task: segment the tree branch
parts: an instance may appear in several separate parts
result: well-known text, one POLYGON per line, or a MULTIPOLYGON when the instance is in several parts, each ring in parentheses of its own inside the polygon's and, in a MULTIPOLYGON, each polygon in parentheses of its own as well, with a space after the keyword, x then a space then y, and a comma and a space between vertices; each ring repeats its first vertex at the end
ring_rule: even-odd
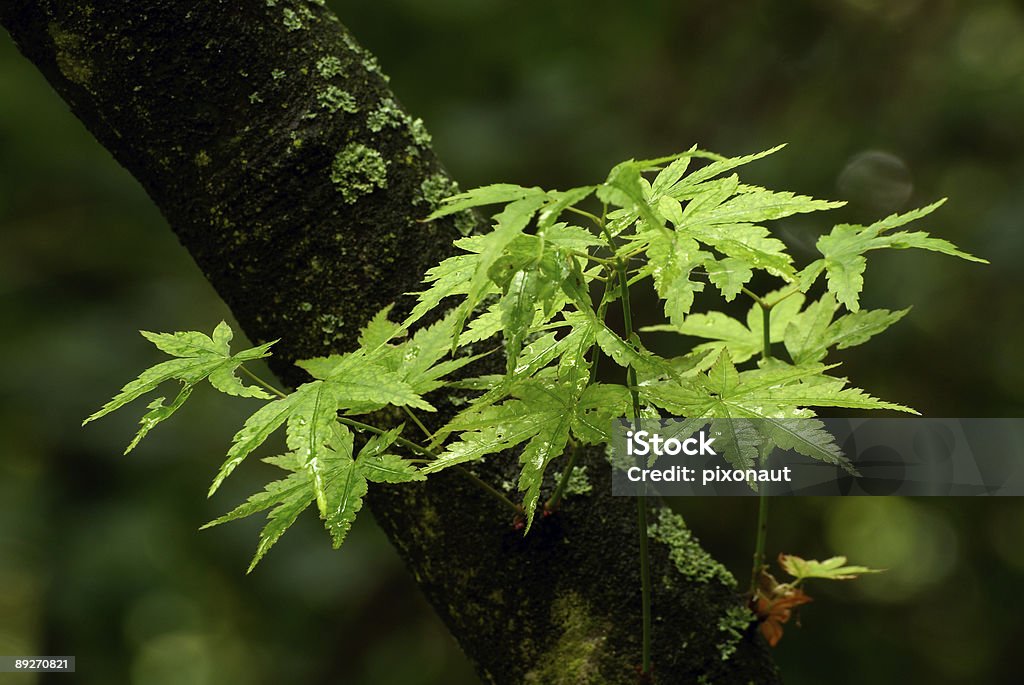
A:
MULTIPOLYGON (((261 2, 119 0, 90 4, 58 1, 0 0, 0 22, 93 134, 139 181, 254 342, 280 338, 271 366, 284 382, 294 386, 305 378, 293 361, 353 347, 358 327, 383 306, 418 288, 423 271, 452 252, 451 242, 472 219, 419 222, 454 187, 435 158, 424 128, 399 107, 373 57, 359 46, 320 0, 261 2)), ((422 484, 373 488, 370 507, 425 592, 486 681, 500 683, 635 683, 640 651, 640 602, 633 500, 609 497, 610 472, 600 453, 583 454, 593 486, 591 495, 564 497, 557 514, 545 517, 525 539, 499 503, 456 474, 441 474, 422 484)), ((691 683, 702 675, 714 683, 778 682, 773 664, 751 625, 740 640, 731 637, 740 600, 722 570, 666 511, 652 508, 651 571, 655 582, 653 663, 658 683, 691 683)), ((516 459, 511 455, 474 471, 497 489, 515 480, 516 459)))

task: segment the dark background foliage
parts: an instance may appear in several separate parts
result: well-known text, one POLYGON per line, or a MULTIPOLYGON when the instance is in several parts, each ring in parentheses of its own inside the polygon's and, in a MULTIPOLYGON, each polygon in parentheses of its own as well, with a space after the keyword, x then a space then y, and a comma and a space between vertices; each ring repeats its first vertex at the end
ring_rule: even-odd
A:
MULTIPOLYGON (((333 3, 361 42, 378 55, 401 99, 433 130, 437 151, 464 186, 499 181, 562 187, 595 181, 621 158, 661 156, 696 144, 722 153, 742 154, 788 141, 788 149, 748 169, 746 181, 851 202, 832 216, 797 217, 777 227, 802 260, 833 221, 865 222, 948 195, 951 202, 927 221, 927 229, 993 261, 985 268, 929 254, 899 253, 874 257, 867 273, 866 306, 915 309, 886 336, 842 355, 843 371, 876 395, 910 404, 930 416, 1018 416, 1024 399, 1024 364, 1020 362, 1024 193, 1024 11, 1010 0, 815 0, 764 2, 381 0, 373 3, 333 3)), ((252 576, 243 576, 259 521, 198 533, 195 529, 262 484, 267 474, 249 466, 212 502, 203 493, 231 435, 251 405, 202 393, 128 459, 119 455, 134 429, 130 413, 81 430, 79 421, 158 355, 134 330, 208 329, 228 314, 135 182, 93 140, 5 36, 0 41, 0 359, 0 635, 0 654, 76 654, 79 683, 472 683, 473 674, 370 519, 360 522, 343 552, 333 553, 313 516, 302 520, 252 576)), ((1024 502, 1014 499, 850 499, 776 501, 768 549, 813 556, 838 553, 891 571, 851 584, 822 587, 776 651, 789 683, 1017 683, 1024 570, 1024 502)), ((747 571, 755 516, 752 501, 719 499, 674 503, 706 545, 740 577, 747 571)), ((37 681, 71 682, 65 675, 37 681)))

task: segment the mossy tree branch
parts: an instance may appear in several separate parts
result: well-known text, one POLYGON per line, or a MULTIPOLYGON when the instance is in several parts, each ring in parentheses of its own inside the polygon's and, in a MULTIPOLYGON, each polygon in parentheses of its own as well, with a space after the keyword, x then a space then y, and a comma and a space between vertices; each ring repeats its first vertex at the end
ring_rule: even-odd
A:
MULTIPOLYGON (((254 342, 279 338, 272 369, 290 386, 304 380, 293 361, 353 347, 357 328, 384 305, 417 288, 422 271, 449 254, 460 227, 452 221, 418 222, 454 186, 432 154, 425 129, 399 107, 373 57, 359 46, 320 0, 262 2, 119 0, 93 4, 47 0, 0 0, 0 22, 95 137, 137 178, 254 342)), ((583 454, 594 485, 590 494, 569 496, 525 538, 509 526, 509 516, 497 502, 457 474, 440 474, 421 486, 378 487, 370 493, 371 508, 428 597, 487 681, 501 683, 634 683, 640 651, 640 607, 633 500, 608 497, 610 474, 600 454, 583 454)), ((657 682, 773 683, 778 677, 762 642, 735 612, 740 601, 729 577, 665 510, 651 510, 651 573, 655 580, 653 661, 657 682)), ((499 489, 516 471, 515 460, 493 460, 475 473, 499 489)))

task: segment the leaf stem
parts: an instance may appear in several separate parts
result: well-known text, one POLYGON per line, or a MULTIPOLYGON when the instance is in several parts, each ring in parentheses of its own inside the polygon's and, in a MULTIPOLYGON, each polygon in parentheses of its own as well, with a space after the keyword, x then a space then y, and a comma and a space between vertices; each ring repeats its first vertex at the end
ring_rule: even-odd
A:
MULTIPOLYGON (((477 486, 482 489, 518 515, 522 514, 522 507, 516 504, 495 488, 481 479, 470 471, 460 465, 454 465, 454 469, 468 478, 477 486)), ((397 437, 395 442, 417 453, 429 458, 429 462, 437 459, 437 455, 423 447, 402 437, 397 437)), ((340 422, 358 430, 378 434, 382 434, 387 431, 346 417, 337 417, 340 422)))
POLYGON ((589 253, 570 249, 569 254, 596 262, 605 265, 614 265, 615 261, 611 259, 596 256, 589 253))
POLYGON ((765 306, 765 302, 762 297, 758 295, 744 286, 741 286, 741 291, 755 301, 758 305, 765 306))
MULTIPOLYGON (((768 523, 768 498, 765 493, 764 483, 759 488, 758 494, 759 506, 757 528, 750 587, 751 597, 756 597, 758 582, 764 564, 766 540, 768 523)), ((771 359, 771 311, 774 304, 767 304, 759 297, 758 301, 761 306, 763 317, 763 342, 762 359, 771 359)))
POLYGON ((408 416, 429 440, 433 438, 433 434, 429 431, 412 410, 412 409, 407 406, 403 405, 403 409, 408 416))
MULTIPOLYGON (((616 266, 618 274, 620 293, 624 322, 625 340, 632 340, 634 332, 632 321, 629 287, 625 264, 622 260, 618 260, 616 266)), ((633 408, 635 427, 640 417, 640 406, 637 388, 638 384, 635 370, 631 365, 627 367, 627 383, 630 389, 633 408)))
POLYGON ((564 492, 582 449, 580 444, 574 444, 564 471, 554 491, 548 500, 544 503, 544 511, 551 512, 557 510, 563 496, 564 492))
POLYGON ((759 493, 759 506, 757 530, 751 575, 751 582, 750 589, 751 597, 756 596, 758 585, 758 580, 764 565, 766 540, 768 523, 768 498, 764 493, 763 486, 759 493))
POLYGON ((648 531, 646 498, 637 496, 637 524, 639 531, 641 584, 642 614, 642 674, 650 673, 651 659, 651 585, 648 555, 648 531))
POLYGON ((765 302, 770 308, 776 306, 784 300, 800 292, 799 284, 794 284, 791 289, 777 296, 774 300, 765 302))
MULTIPOLYGON (((340 416, 336 419, 341 423, 363 432, 368 432, 381 435, 387 432, 387 431, 365 423, 344 416, 340 416)), ((395 443, 403 446, 431 460, 436 460, 438 456, 428 449, 420 445, 400 436, 395 439, 395 443)))
POLYGON ((585 217, 591 220, 598 228, 604 229, 604 223, 602 219, 591 213, 573 206, 565 208, 569 211, 585 217))
POLYGON ((771 348, 771 331, 770 327, 771 313, 771 307, 763 304, 761 306, 763 318, 763 344, 762 359, 772 359, 771 348))
POLYGON ((523 509, 521 505, 516 504, 498 490, 477 476, 468 469, 460 465, 456 465, 452 468, 472 481, 477 486, 485 491, 506 507, 511 509, 517 516, 523 515, 523 509))
MULTIPOLYGON (((637 524, 639 539, 642 612, 642 652, 641 671, 643 675, 650 672, 651 660, 651 641, 652 627, 651 604, 651 584, 648 554, 648 530, 646 497, 636 496, 637 514, 637 524)), ((624 330, 627 340, 632 340, 634 335, 626 262, 619 258, 616 262, 624 322, 624 330)), ((627 381, 632 401, 634 429, 639 431, 640 407, 636 370, 630 364, 627 368, 627 381)), ((612 238, 606 227, 604 227, 610 246, 614 249, 612 238)))
POLYGON ((245 375, 262 387, 278 397, 283 399, 287 397, 287 394, 272 385, 251 371, 243 365, 239 365, 238 369, 245 375))

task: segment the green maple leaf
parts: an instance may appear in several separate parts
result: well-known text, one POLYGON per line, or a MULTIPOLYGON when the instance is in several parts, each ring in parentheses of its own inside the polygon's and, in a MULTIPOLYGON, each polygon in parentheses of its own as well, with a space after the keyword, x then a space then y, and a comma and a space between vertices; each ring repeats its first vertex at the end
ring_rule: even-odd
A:
POLYGON ((563 356, 556 368, 547 368, 543 374, 517 382, 509 390, 511 398, 497 405, 473 406, 457 415, 440 434, 460 433, 458 440, 449 444, 438 458, 421 469, 426 473, 433 473, 457 464, 478 460, 489 454, 500 452, 525 443, 520 459, 522 467, 519 483, 526 519, 526 530, 530 528, 539 499, 544 474, 551 461, 564 453, 570 434, 587 443, 607 438, 613 416, 625 410, 628 391, 620 386, 589 385, 589 368, 582 356, 590 345, 582 344, 563 356))
POLYGON ((399 437, 401 426, 375 436, 366 442, 357 457, 353 457, 353 436, 347 427, 337 422, 334 414, 318 408, 331 405, 324 396, 330 385, 318 381, 313 387, 302 391, 292 404, 293 413, 287 418, 289 454, 264 459, 290 472, 286 478, 268 483, 262 491, 253 495, 235 509, 203 526, 207 528, 269 510, 268 521, 261 532, 256 552, 249 568, 250 572, 305 509, 315 502, 336 549, 343 543, 361 507, 370 482, 397 483, 425 480, 425 476, 412 462, 388 451, 399 437))
POLYGON ((570 430, 576 418, 576 405, 580 392, 578 387, 569 389, 569 395, 563 385, 536 380, 519 391, 519 398, 531 411, 527 420, 534 430, 519 459, 522 468, 518 486, 523 495, 523 507, 526 514, 526 531, 530 528, 539 499, 544 472, 552 460, 563 454, 570 435, 570 430))
MULTIPOLYGON (((584 252, 590 247, 601 246, 605 244, 588 230, 579 226, 563 223, 556 223, 545 226, 543 218, 540 218, 538 224, 537 239, 546 241, 559 248, 584 252)), ((543 217, 548 210, 546 207, 539 214, 543 217)))
POLYGON ((819 361, 825 357, 831 344, 831 340, 828 331, 838 306, 834 297, 827 292, 821 299, 808 306, 806 310, 792 317, 785 329, 784 336, 785 347, 795 363, 814 362, 819 361))
POLYGON ((326 511, 322 513, 325 527, 331 536, 333 546, 336 550, 342 545, 356 518, 368 489, 367 479, 364 471, 353 458, 353 437, 346 427, 336 422, 331 426, 334 439, 324 454, 324 492, 326 500, 326 511))
POLYGON ((822 260, 809 266, 807 276, 800 281, 808 286, 822 269, 826 272, 828 288, 850 311, 856 312, 859 308, 859 296, 863 288, 863 276, 866 266, 865 252, 884 248, 901 249, 918 248, 937 252, 979 263, 989 262, 964 252, 948 241, 931 237, 928 233, 903 231, 889 234, 887 232, 931 213, 945 202, 944 199, 927 206, 902 214, 895 214, 868 226, 844 224, 835 226, 831 232, 818 240, 817 247, 823 256, 822 260))
POLYGON ((406 329, 439 305, 447 297, 467 294, 469 290, 469 282, 478 265, 478 255, 472 254, 460 254, 446 259, 428 270, 423 280, 429 287, 424 291, 417 293, 417 303, 402 325, 406 329))
POLYGON ((507 291, 501 301, 501 321, 506 343, 506 364, 509 374, 513 371, 534 318, 538 294, 543 285, 542 277, 538 270, 518 270, 513 276, 507 291))
POLYGON ((281 480, 271 482, 266 485, 264 490, 249 497, 247 501, 226 514, 206 524, 200 528, 204 529, 249 516, 269 509, 268 522, 261 532, 257 550, 247 572, 251 572, 262 558, 297 518, 315 499, 310 474, 304 470, 292 474, 281 480))
POLYGON ((761 452, 764 436, 760 433, 752 422, 746 419, 725 416, 711 420, 708 434, 714 436, 716 452, 721 453, 724 459, 731 465, 738 469, 748 469, 754 467, 761 452))
POLYGON ((908 412, 914 411, 903 406, 878 400, 857 388, 847 387, 846 379, 825 376, 828 366, 811 363, 792 366, 776 360, 758 369, 738 372, 725 348, 709 371, 691 380, 665 380, 642 385, 640 391, 644 400, 678 415, 729 421, 711 427, 724 433, 722 444, 726 449, 725 458, 741 469, 751 465, 758 449, 757 437, 735 420, 760 419, 752 428, 782 449, 791 449, 815 459, 853 470, 830 435, 819 421, 812 420, 807 408, 827 406, 863 409, 887 409, 908 412))
POLYGON ((855 387, 847 387, 848 379, 822 375, 802 379, 800 383, 773 388, 766 391, 762 397, 773 403, 791 404, 803 407, 835 407, 866 410, 883 409, 916 414, 915 410, 905 406, 880 400, 855 387))
MULTIPOLYGON (((741 363, 762 352, 763 344, 763 314, 760 306, 755 304, 749 309, 745 324, 721 312, 714 312, 691 314, 679 325, 656 325, 642 328, 640 332, 671 332, 706 339, 712 342, 698 344, 693 350, 699 352, 711 351, 716 354, 727 348, 733 362, 741 363)), ((772 343, 782 342, 789 323, 797 316, 804 301, 804 296, 798 293, 782 300, 773 308, 770 323, 770 335, 772 343)), ((765 295, 766 299, 778 297, 780 290, 765 295)))
POLYGON ((739 259, 729 257, 719 260, 709 259, 703 264, 711 282, 718 287, 727 302, 733 300, 741 291, 744 285, 750 281, 753 276, 749 263, 739 259))
POLYGON ((647 248, 648 268, 652 274, 656 292, 664 302, 664 310, 671 323, 678 325, 683 323, 692 306, 695 294, 703 290, 703 283, 689 280, 690 273, 712 256, 708 253, 701 251, 696 241, 679 233, 665 229, 649 231, 649 244, 647 248))
POLYGON ((164 397, 154 400, 148 407, 149 411, 140 419, 141 427, 124 452, 129 453, 153 427, 169 417, 185 403, 195 385, 206 379, 217 389, 224 393, 237 396, 266 399, 271 397, 258 387, 244 386, 235 374, 236 369, 244 363, 269 356, 269 352, 272 342, 244 350, 232 355, 229 346, 233 333, 229 325, 222 321, 210 336, 194 331, 167 333, 140 332, 159 349, 176 358, 156 365, 144 371, 134 380, 125 385, 117 395, 84 421, 83 425, 102 417, 152 391, 165 382, 175 380, 180 382, 182 386, 171 405, 164 405, 164 397))
POLYGON ((336 389, 332 384, 319 381, 304 385, 295 393, 286 422, 286 441, 289 448, 305 466, 312 477, 313 488, 319 510, 322 517, 327 515, 326 471, 328 467, 325 458, 329 451, 325 449, 328 442, 334 438, 333 429, 336 423, 339 404, 338 399, 334 394, 336 389))
POLYGON ((641 176, 641 171, 649 167, 648 163, 629 160, 615 166, 610 172, 604 184, 598 187, 596 193, 599 199, 608 204, 622 208, 622 213, 614 219, 612 233, 616 233, 632 223, 638 218, 642 218, 649 230, 664 226, 664 220, 651 205, 649 198, 651 185, 641 176))
MULTIPOLYGON (((392 333, 388 339, 379 338, 374 340, 374 345, 366 345, 365 355, 374 367, 391 374, 389 378, 405 384, 417 395, 422 395, 437 389, 443 385, 445 376, 480 358, 483 355, 464 355, 441 361, 451 350, 452 333, 458 314, 454 309, 442 319, 429 326, 421 327, 412 337, 395 344, 386 341, 397 336, 392 333)), ((331 373, 328 365, 340 362, 339 356, 316 362, 324 367, 317 372, 327 375, 331 373)), ((364 331, 364 336, 376 324, 371 323, 364 331)), ((378 325, 381 335, 385 332, 384 327, 378 325)))
POLYGON ((400 426, 370 438, 360 451, 356 459, 360 471, 368 481, 379 483, 399 483, 425 480, 426 476, 409 460, 399 455, 388 452, 389 448, 397 441, 403 427, 400 426))
POLYGON ((675 367, 667 360, 644 348, 635 334, 630 341, 623 340, 602 321, 598 319, 595 312, 589 308, 581 311, 569 312, 564 315, 565 320, 572 325, 573 329, 583 331, 586 340, 595 342, 600 348, 602 352, 618 365, 624 368, 631 367, 641 376, 648 378, 675 377, 679 375, 675 367))
POLYGON ((705 244, 727 256, 747 264, 748 268, 765 270, 775 275, 791 278, 794 273, 791 264, 792 259, 786 252, 785 243, 771 236, 767 228, 753 224, 699 224, 686 226, 680 229, 705 244))
POLYGON ((827 332, 828 344, 840 350, 866 343, 871 337, 882 332, 900 320, 910 312, 910 307, 902 310, 892 311, 884 309, 872 310, 862 310, 844 315, 830 325, 827 332))
POLYGON ((572 427, 573 434, 581 443, 595 445, 611 442, 610 432, 613 419, 627 415, 631 408, 631 396, 628 387, 615 384, 592 383, 582 393, 575 408, 575 417, 572 427))
MULTIPOLYGON (((549 201, 539 213, 538 218, 538 232, 544 234, 556 225, 557 219, 570 207, 577 205, 597 189, 597 186, 585 186, 562 191, 549 191, 547 194, 549 201)), ((600 244, 600 241, 588 242, 588 244, 600 244)))
MULTIPOLYGON (((556 360, 560 362, 568 357, 585 364, 584 358, 595 342, 595 335, 592 326, 572 323, 567 333, 559 335, 553 332, 544 332, 523 348, 514 367, 509 369, 504 376, 491 376, 450 383, 450 387, 459 387, 464 389, 485 390, 484 394, 472 400, 471 407, 477 409, 489 406, 509 396, 516 385, 549 366, 556 360)), ((436 448, 450 433, 451 423, 436 432, 433 444, 436 448)), ((567 312, 570 321, 563 321, 562 325, 580 321, 580 316, 573 312, 567 312)))
POLYGON ((838 305, 832 293, 826 293, 822 298, 809 306, 802 312, 792 317, 785 330, 784 339, 785 347, 796 364, 823 360, 830 348, 845 349, 863 343, 903 318, 910 310, 891 311, 882 309, 869 311, 865 310, 849 313, 833 321, 838 305))
POLYGON ((183 405, 192 392, 192 385, 184 385, 170 405, 163 404, 166 398, 162 397, 157 398, 147 405, 148 412, 140 419, 140 428, 125 450, 124 454, 131 452, 148 433, 151 429, 164 420, 168 418, 183 405))
POLYGON ((492 204, 508 204, 531 197, 546 197, 546 193, 538 187, 529 188, 511 184, 502 183, 479 187, 469 191, 457 194, 441 200, 441 206, 426 219, 430 221, 469 209, 492 204))
POLYGON ((680 232, 716 249, 733 261, 719 276, 726 286, 722 292, 735 294, 746 280, 744 270, 762 269, 790 279, 794 273, 784 244, 770 235, 760 222, 780 219, 799 213, 807 213, 838 207, 845 203, 819 200, 786 192, 777 192, 754 186, 741 185, 735 175, 720 179, 710 180, 722 173, 771 153, 780 148, 744 157, 718 160, 686 176, 677 175, 681 162, 664 184, 656 180, 657 192, 652 188, 651 199, 680 232), (685 209, 681 207, 680 201, 687 201, 685 209))
POLYGON ((846 202, 820 200, 790 192, 778 192, 759 187, 739 184, 734 176, 729 181, 732 192, 722 199, 720 189, 714 196, 717 201, 704 203, 692 200, 683 217, 684 223, 734 225, 739 224, 750 224, 779 219, 801 213, 809 213, 842 207, 846 202))
POLYGON ((536 212, 545 202, 547 196, 529 196, 523 199, 512 202, 501 212, 495 216, 495 229, 481 237, 480 244, 466 291, 466 297, 461 307, 460 320, 456 325, 454 334, 456 341, 463 325, 486 292, 491 284, 488 274, 490 269, 502 254, 505 249, 527 226, 536 212))
POLYGON ((388 319, 394 304, 389 304, 378 312, 361 330, 358 339, 359 345, 363 348, 372 350, 381 346, 404 331, 401 325, 388 319))
POLYGON ((317 450, 330 435, 325 427, 331 425, 338 412, 364 413, 392 405, 413 407, 432 411, 433 407, 424 401, 408 382, 362 351, 305 361, 298 363, 317 379, 298 388, 293 393, 269 403, 250 416, 234 437, 226 459, 214 479, 208 494, 215 493, 226 477, 250 454, 261 445, 283 424, 288 423, 289 447, 294 450, 303 450, 316 488, 315 493, 322 514, 329 506, 323 465, 317 458, 317 450))
MULTIPOLYGON (((670 162, 660 170, 652 184, 652 198, 660 198, 675 184, 683 177, 693 159, 699 157, 719 157, 699 150, 694 146, 689 150, 679 154, 670 159, 661 161, 661 163, 670 162)), ((660 166, 660 164, 652 163, 647 166, 660 166)))
POLYGON ((782 149, 786 145, 779 145, 764 151, 748 155, 730 158, 712 153, 704 153, 694 156, 699 156, 714 160, 709 164, 685 176, 681 176, 669 186, 666 194, 676 199, 684 199, 694 195, 703 183, 731 170, 758 160, 776 152, 782 149))
POLYGON ((357 413, 367 413, 389 405, 404 406, 430 411, 434 410, 399 373, 388 368, 386 360, 375 354, 358 350, 350 353, 301 361, 296 364, 308 372, 313 378, 329 382, 334 388, 339 401, 339 407, 357 413))
POLYGON ((779 565, 798 582, 810 578, 818 578, 836 580, 843 580, 854 579, 861 575, 882 572, 883 570, 854 565, 846 565, 847 560, 845 556, 832 557, 823 561, 813 560, 806 560, 795 555, 779 554, 779 565))

